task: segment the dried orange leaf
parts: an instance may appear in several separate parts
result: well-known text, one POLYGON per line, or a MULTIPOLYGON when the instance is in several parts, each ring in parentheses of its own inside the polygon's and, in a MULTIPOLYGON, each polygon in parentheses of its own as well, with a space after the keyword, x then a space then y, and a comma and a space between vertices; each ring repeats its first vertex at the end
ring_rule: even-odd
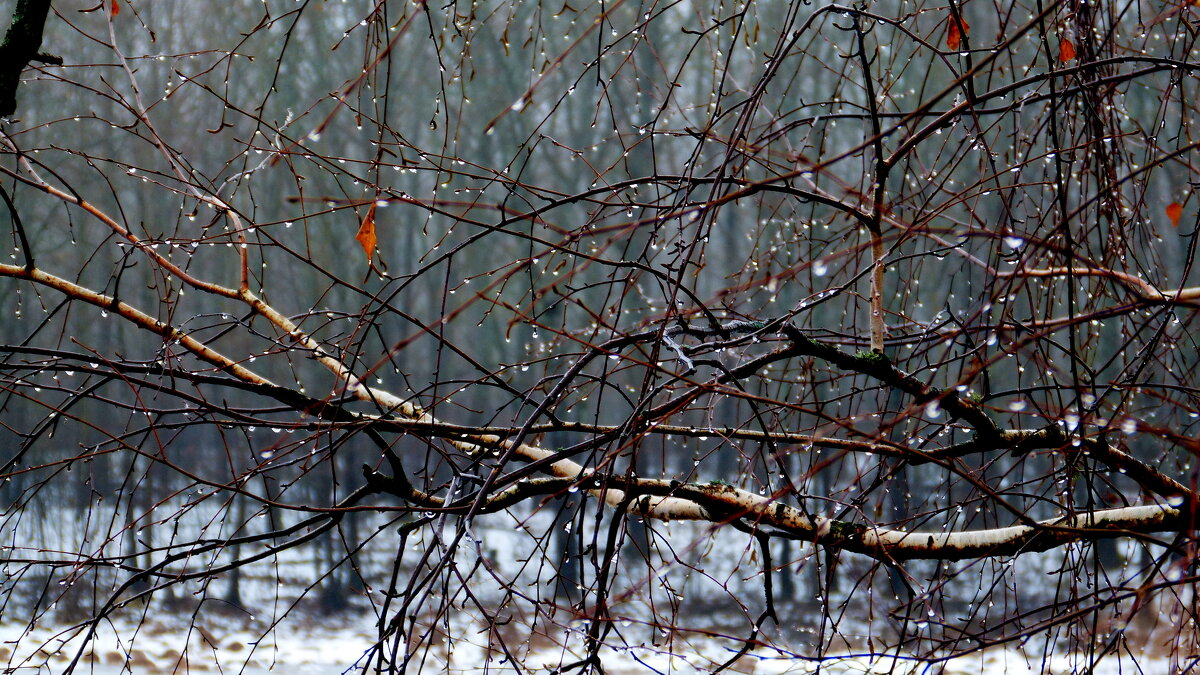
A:
POLYGON ((964 18, 960 17, 956 20, 954 16, 951 16, 948 23, 946 42, 947 46, 950 50, 959 50, 963 37, 969 34, 970 27, 964 18))
POLYGON ((1180 219, 1182 215, 1182 205, 1177 202, 1173 202, 1166 206, 1165 211, 1168 218, 1171 222, 1173 226, 1178 227, 1180 219))
POLYGON ((1076 59, 1077 55, 1075 48, 1072 42, 1064 36, 1060 42, 1059 62, 1066 63, 1076 59))
POLYGON ((373 253, 377 243, 375 227, 375 217, 376 205, 372 203, 355 237, 362 247, 369 263, 373 260, 373 253))
POLYGON ((114 17, 118 15, 120 11, 120 7, 119 0, 112 0, 111 3, 110 16, 114 17))

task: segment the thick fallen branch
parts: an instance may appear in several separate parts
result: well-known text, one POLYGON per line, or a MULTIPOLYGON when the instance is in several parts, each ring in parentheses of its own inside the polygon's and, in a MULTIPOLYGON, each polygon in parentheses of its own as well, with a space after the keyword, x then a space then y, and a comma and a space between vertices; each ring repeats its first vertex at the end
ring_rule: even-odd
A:
MULTIPOLYGON (((560 494, 581 481, 609 486, 606 490, 594 488, 587 492, 605 494, 606 501, 619 503, 629 496, 628 511, 644 517, 666 520, 692 520, 718 523, 739 521, 766 533, 863 554, 884 561, 919 559, 955 560, 1014 555, 1047 550, 1074 542, 1126 536, 1133 533, 1172 532, 1187 528, 1184 515, 1177 506, 1163 504, 1109 509, 1049 519, 1034 524, 960 532, 912 532, 811 515, 782 502, 721 483, 697 484, 674 481, 585 474, 576 478, 525 479, 488 497, 477 512, 484 513, 499 511, 536 496, 560 494)), ((363 469, 372 490, 392 494, 423 508, 465 512, 473 506, 468 497, 453 503, 414 488, 405 477, 388 477, 367 466, 363 469)))
MULTIPOLYGON (((486 511, 508 506, 532 495, 558 492, 573 484, 583 484, 588 494, 651 519, 729 522, 738 519, 776 530, 778 534, 889 560, 920 558, 949 559, 1008 555, 1057 547, 1069 542, 1114 537, 1135 532, 1177 531, 1186 526, 1177 506, 1155 505, 1109 509, 1044 521, 1038 524, 958 533, 900 531, 810 515, 775 499, 723 484, 684 484, 677 481, 602 476, 546 448, 526 443, 514 445, 499 434, 467 432, 447 440, 458 449, 474 457, 502 451, 525 461, 542 463, 544 472, 563 480, 535 482, 522 481, 487 498, 486 511)), ((240 380, 275 389, 277 385, 184 332, 154 318, 136 308, 40 270, 0 264, 0 275, 33 281, 115 313, 136 326, 162 336, 240 380)), ((428 431, 445 425, 416 405, 385 390, 369 387, 285 316, 244 288, 238 296, 337 376, 348 395, 380 406, 386 413, 373 421, 386 424, 390 416, 399 416, 428 431)), ((868 373, 911 394, 928 398, 942 394, 899 372, 876 353, 852 356, 787 330, 795 348, 846 368, 868 373)), ((981 411, 951 394, 942 399, 946 407, 988 429, 981 411)), ((425 508, 447 506, 441 499, 414 489, 387 490, 425 508)), ((996 429, 992 441, 1055 443, 1062 439, 1039 438, 1036 431, 1006 437, 996 429)), ((1178 482, 1160 482, 1150 488, 1187 492, 1178 482)), ((1102 460, 1124 460, 1129 456, 1111 450, 1102 460)), ((374 478, 376 489, 382 479, 374 478)))
MULTIPOLYGON (((584 484, 587 493, 614 507, 623 507, 644 517, 662 520, 693 520, 713 522, 747 521, 757 526, 774 528, 777 534, 888 560, 921 558, 950 559, 1008 555, 1057 547, 1069 542, 1116 537, 1135 532, 1179 531, 1186 526, 1179 507, 1164 505, 1134 506, 1061 517, 1030 525, 964 532, 907 532, 811 515, 777 500, 724 484, 688 484, 660 479, 627 478, 599 474, 546 448, 525 443, 515 445, 500 435, 468 432, 447 440, 458 449, 475 457, 504 450, 525 461, 542 463, 544 472, 563 480, 535 482, 521 481, 487 498, 485 510, 507 507, 532 495, 559 492, 574 484, 584 484)), ((279 386, 185 333, 131 306, 50 274, 13 265, 0 265, 0 275, 33 281, 115 313, 136 326, 162 336, 240 380, 272 388, 279 386)), ((294 323, 244 288, 239 297, 337 376, 348 395, 374 403, 388 412, 377 420, 383 423, 394 414, 431 430, 443 424, 415 404, 389 392, 367 386, 294 323)), ((868 370, 883 380, 922 397, 938 395, 874 355, 851 356, 805 338, 798 348, 854 370, 868 370)), ((425 508, 447 506, 441 499, 414 489, 387 490, 425 508)), ((951 394, 947 408, 970 414, 977 411, 951 394)), ((1009 441, 1036 439, 1037 432, 1028 432, 1009 441)), ((1157 486, 1166 489, 1184 489, 1174 481, 1157 486)), ((375 477, 373 486, 380 490, 381 478, 375 477)))

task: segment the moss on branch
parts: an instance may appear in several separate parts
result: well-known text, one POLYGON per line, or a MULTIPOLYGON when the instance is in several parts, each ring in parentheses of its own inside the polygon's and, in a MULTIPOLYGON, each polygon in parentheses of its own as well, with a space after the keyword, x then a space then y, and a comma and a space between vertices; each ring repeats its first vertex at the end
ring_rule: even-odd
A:
POLYGON ((793 325, 786 323, 780 328, 783 335, 788 338, 796 352, 821 359, 844 371, 861 373, 914 397, 919 404, 936 400, 941 408, 972 426, 981 438, 990 440, 998 437, 1001 433, 994 421, 977 403, 967 400, 953 392, 944 392, 938 388, 926 384, 909 374, 897 369, 886 355, 874 351, 864 350, 852 355, 842 351, 836 347, 818 342, 805 335, 793 325))
POLYGON ((36 61, 62 64, 60 58, 40 53, 45 21, 51 4, 50 0, 17 0, 10 26, 0 47, 0 117, 7 117, 15 113, 17 104, 16 95, 21 73, 30 61, 36 61))

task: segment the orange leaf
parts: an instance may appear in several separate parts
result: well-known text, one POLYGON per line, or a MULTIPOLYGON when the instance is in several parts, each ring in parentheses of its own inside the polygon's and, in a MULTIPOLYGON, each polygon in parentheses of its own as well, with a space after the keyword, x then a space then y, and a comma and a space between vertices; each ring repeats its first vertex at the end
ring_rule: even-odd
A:
POLYGON ((111 5, 110 13, 110 17, 116 17, 120 12, 120 7, 119 0, 112 0, 111 5))
POLYGON ((951 15, 948 24, 946 41, 947 47, 951 50, 957 50, 960 48, 962 37, 969 34, 970 27, 964 18, 960 16, 957 20, 951 15))
POLYGON ((1177 202, 1173 202, 1166 206, 1165 211, 1168 218, 1171 222, 1173 226, 1178 227, 1179 225, 1179 221, 1182 215, 1182 205, 1177 202))
POLYGON ((377 243, 375 227, 375 217, 376 205, 372 203, 355 237, 362 247, 369 263, 373 260, 373 253, 377 243))
POLYGON ((1075 48, 1071 41, 1067 38, 1063 37, 1060 42, 1060 46, 1059 61, 1063 63, 1069 62, 1075 59, 1077 56, 1075 48))

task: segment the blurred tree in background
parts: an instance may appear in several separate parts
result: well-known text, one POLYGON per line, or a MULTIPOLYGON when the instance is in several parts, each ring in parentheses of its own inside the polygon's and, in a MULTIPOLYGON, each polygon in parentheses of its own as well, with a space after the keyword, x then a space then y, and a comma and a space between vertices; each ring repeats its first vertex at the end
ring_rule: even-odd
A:
MULTIPOLYGON (((1037 670, 1064 656, 1078 670, 1122 658, 1194 668, 1198 422, 1195 162, 1200 11, 1191 5, 1075 0, 1003 3, 907 0, 848 5, 813 2, 452 2, 288 0, 236 3, 66 0, 52 5, 40 49, 63 59, 33 60, 21 75, 17 112, 0 125, 5 259, 0 265, 0 613, 8 624, 62 626, 61 640, 7 664, 86 669, 97 632, 114 625, 132 641, 151 615, 178 616, 190 632, 244 620, 258 632, 332 613, 364 617, 374 633, 341 667, 396 672, 465 667, 599 672, 619 659, 666 655, 674 669, 743 669, 769 657, 798 668, 857 655, 919 666, 1018 644, 1037 670)), ((5 17, 32 3, 0 2, 5 17)))

